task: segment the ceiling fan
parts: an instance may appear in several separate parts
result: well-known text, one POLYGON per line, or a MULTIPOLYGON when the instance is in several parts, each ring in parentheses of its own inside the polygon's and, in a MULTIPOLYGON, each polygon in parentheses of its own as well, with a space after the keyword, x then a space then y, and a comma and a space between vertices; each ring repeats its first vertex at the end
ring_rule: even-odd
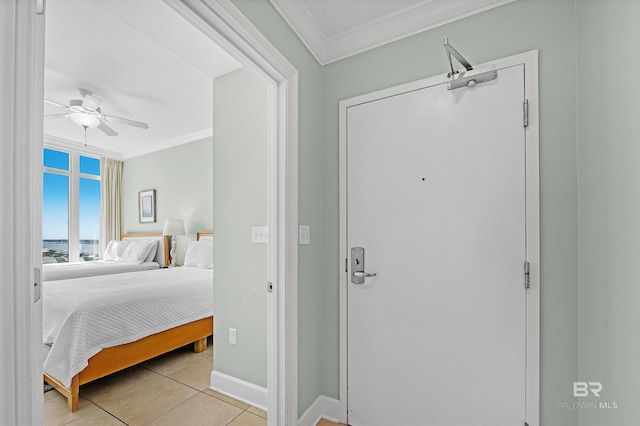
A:
POLYGON ((54 119, 61 118, 69 118, 76 124, 86 129, 92 128, 96 127, 109 136, 116 136, 119 134, 106 123, 119 123, 147 130, 150 126, 146 123, 103 114, 100 107, 102 100, 93 95, 93 93, 85 89, 78 89, 83 99, 70 100, 68 105, 61 104, 50 100, 44 99, 45 102, 59 107, 68 109, 70 111, 64 113, 47 115, 46 117, 54 119))

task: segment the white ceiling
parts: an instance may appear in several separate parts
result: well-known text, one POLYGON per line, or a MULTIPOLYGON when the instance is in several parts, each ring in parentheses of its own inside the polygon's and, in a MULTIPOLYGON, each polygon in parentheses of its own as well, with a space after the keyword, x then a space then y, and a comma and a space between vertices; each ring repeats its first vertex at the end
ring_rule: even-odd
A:
MULTIPOLYGON (((82 99, 77 88, 87 89, 103 101, 101 107, 103 114, 149 123, 150 128, 145 130, 116 123, 109 124, 120 136, 109 137, 97 128, 87 130, 87 145, 97 153, 101 152, 114 157, 128 158, 212 135, 213 119, 213 79, 241 67, 240 64, 163 2, 156 0, 49 0, 47 4, 45 50, 45 98, 66 105, 72 99, 82 99)), ((84 143, 84 130, 69 119, 45 119, 45 140, 49 143, 84 143)), ((66 112, 62 108, 45 104, 45 115, 66 112)))
POLYGON ((271 0, 272 3, 319 62, 323 65, 429 29, 515 0, 271 0))

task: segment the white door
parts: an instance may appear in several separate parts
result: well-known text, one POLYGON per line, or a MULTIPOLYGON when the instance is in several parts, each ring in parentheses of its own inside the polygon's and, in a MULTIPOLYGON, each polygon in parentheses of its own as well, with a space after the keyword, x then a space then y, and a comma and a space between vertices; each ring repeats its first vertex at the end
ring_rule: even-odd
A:
POLYGON ((497 80, 451 91, 443 83, 348 106, 346 113, 347 267, 347 424, 373 426, 434 426, 525 425, 526 349, 526 297, 524 266, 526 257, 524 85, 524 64, 498 70, 497 80), (364 272, 378 274, 361 284, 352 283, 351 276, 357 265, 351 253, 356 246, 364 249, 364 272))

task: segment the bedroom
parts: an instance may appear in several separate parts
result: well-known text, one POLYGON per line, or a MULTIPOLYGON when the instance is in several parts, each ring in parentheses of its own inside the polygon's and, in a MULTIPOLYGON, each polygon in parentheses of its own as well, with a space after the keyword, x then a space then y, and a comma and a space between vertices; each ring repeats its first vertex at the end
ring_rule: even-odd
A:
MULTIPOLYGON (((70 162, 103 157, 123 161, 121 226, 124 233, 162 233, 166 219, 183 219, 185 234, 177 237, 176 264, 183 265, 188 242, 196 240, 196 232, 217 229, 215 241, 216 261, 226 265, 216 269, 216 282, 245 282, 244 286, 236 285, 233 294, 243 306, 225 315, 238 331, 240 345, 225 350, 224 342, 219 344, 218 371, 228 371, 240 362, 244 352, 265 354, 261 362, 253 362, 237 375, 266 388, 266 300, 256 295, 256 287, 262 292, 266 278, 266 244, 251 244, 251 227, 266 225, 267 88, 262 82, 221 50, 205 59, 197 55, 198 50, 212 49, 210 41, 181 22, 179 17, 160 3, 154 11, 155 21, 145 23, 133 8, 119 11, 117 3, 55 1, 48 4, 45 98, 66 105, 70 99, 83 99, 77 88, 89 89, 102 100, 101 109, 104 114, 147 122, 150 128, 146 130, 113 121, 108 124, 120 134, 109 137, 97 128, 87 130, 86 148, 83 129, 68 119, 47 118, 45 124, 47 154, 71 151, 70 162), (155 219, 148 223, 141 223, 138 204, 139 191, 155 190, 155 219), (250 259, 251 268, 240 269, 236 258, 250 259), (93 38, 79 38, 72 35, 91 31, 100 35, 93 38), (135 73, 116 71, 128 68, 136 69, 135 73), (212 120, 219 124, 213 130, 212 120)), ((70 193, 62 194, 64 200, 79 198, 79 215, 60 221, 71 225, 60 232, 46 219, 55 213, 56 204, 45 204, 43 238, 59 240, 66 234, 77 235, 80 240, 96 239, 101 230, 94 217, 83 217, 82 187, 75 198, 72 184, 70 193), (93 220, 93 230, 85 224, 93 220)), ((126 388, 137 389, 148 383, 150 376, 175 374, 191 376, 181 386, 200 388, 201 383, 209 384, 212 367, 201 361, 197 371, 170 371, 157 361, 153 368, 138 385, 133 384, 125 372, 126 388)), ((45 421, 64 401, 46 399, 45 421)), ((79 413, 95 406, 84 397, 81 389, 79 413)), ((45 115, 66 112, 60 106, 46 104, 45 115)), ((71 171, 67 179, 70 183, 79 180, 71 171)), ((61 174, 60 168, 46 170, 50 174, 61 174)), ((170 358, 163 363, 180 363, 180 359, 170 358)), ((80 187, 88 176, 80 174, 80 187)), ((180 353, 179 357, 189 358, 189 354, 180 353)), ((225 289, 222 283, 216 291, 225 289)), ((128 415, 120 415, 125 422, 128 415)))
MULTIPOLYGON (((620 83, 620 69, 636 69, 638 58, 630 54, 639 35, 635 21, 639 13, 637 1, 519 0, 330 64, 319 65, 268 1, 236 0, 232 2, 300 71, 300 223, 310 223, 315 231, 314 245, 300 249, 300 371, 306 379, 299 386, 298 405, 300 417, 311 407, 327 414, 340 397, 339 316, 338 278, 341 268, 336 261, 339 242, 338 191, 338 100, 447 72, 441 40, 448 35, 468 58, 480 63, 537 48, 540 52, 541 208, 541 283, 542 287, 541 316, 540 424, 548 425, 633 424, 639 416, 634 371, 639 348, 635 337, 638 321, 638 289, 634 264, 639 254, 633 236, 637 234, 638 201, 636 195, 638 146, 634 128, 638 109, 634 95, 638 84, 633 78, 620 83), (565 409, 557 403, 573 399, 570 387, 575 380, 600 380, 611 397, 623 402, 615 412, 565 409), (600 84, 602 78, 615 79, 600 84)), ((21 254, 7 253, 2 257, 19 265, 21 254)), ((7 330, 7 339, 16 335, 7 330)))

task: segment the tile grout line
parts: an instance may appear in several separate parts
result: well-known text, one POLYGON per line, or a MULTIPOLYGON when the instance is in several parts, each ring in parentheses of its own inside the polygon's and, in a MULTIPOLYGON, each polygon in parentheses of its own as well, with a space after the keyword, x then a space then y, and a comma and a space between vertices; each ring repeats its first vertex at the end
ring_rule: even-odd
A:
POLYGON ((167 414, 168 414, 196 396, 199 394, 197 392, 196 394, 191 397, 190 397, 181 403, 171 409, 144 423, 146 425, 154 421, 167 414))
POLYGON ((130 426, 125 421, 119 418, 115 415, 107 411, 107 410, 100 406, 96 404, 98 407, 100 409, 109 415, 122 423, 127 426, 130 426))
MULTIPOLYGON (((188 398, 184 401, 171 409, 158 415, 145 424, 152 422, 174 410, 193 398, 201 394, 214 398, 219 401, 241 410, 239 414, 232 421, 234 420, 243 413, 246 412, 249 407, 243 408, 237 406, 229 402, 207 393, 192 386, 153 369, 141 363, 137 364, 137 366, 145 370, 158 375, 158 379, 153 381, 154 382, 166 378, 174 382, 182 385, 196 391, 196 394, 188 398)), ((104 406, 89 398, 82 397, 92 404, 98 409, 125 425, 129 426, 129 424, 117 416, 106 409, 106 406, 116 401, 112 401, 104 406)), ((213 358, 213 354, 209 354, 204 352, 202 356, 195 359, 187 365, 178 370, 179 371, 192 365, 199 361, 205 356, 213 358)), ((69 425, 81 419, 81 417, 64 424, 69 425)), ((59 394, 50 399, 65 397, 59 394)), ((134 391, 118 399, 123 399, 135 391, 134 391)), ((175 374, 176 372, 170 373, 175 374)), ((91 413, 86 414, 90 415, 91 413)))

